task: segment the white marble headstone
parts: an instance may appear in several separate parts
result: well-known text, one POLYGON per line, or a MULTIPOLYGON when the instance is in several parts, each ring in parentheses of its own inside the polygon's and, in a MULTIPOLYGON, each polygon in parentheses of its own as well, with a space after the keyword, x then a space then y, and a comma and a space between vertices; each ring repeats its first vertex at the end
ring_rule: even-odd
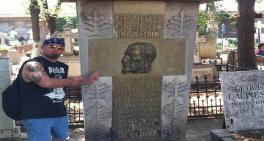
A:
POLYGON ((264 75, 264 71, 260 70, 253 70, 255 71, 224 72, 220 75, 221 85, 222 90, 224 99, 224 112, 227 129, 229 129, 233 131, 237 131, 264 128, 264 75))

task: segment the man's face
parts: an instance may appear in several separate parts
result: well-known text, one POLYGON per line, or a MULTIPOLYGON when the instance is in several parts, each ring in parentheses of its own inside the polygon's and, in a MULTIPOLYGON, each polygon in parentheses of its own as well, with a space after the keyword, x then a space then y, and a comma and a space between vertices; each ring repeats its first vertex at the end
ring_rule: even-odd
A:
POLYGON ((57 60, 59 56, 60 56, 62 55, 64 51, 64 47, 59 44, 48 44, 50 45, 46 45, 42 47, 42 54, 46 57, 52 60, 57 60))
POLYGON ((137 73, 144 72, 145 65, 144 61, 145 62, 141 55, 140 48, 139 48, 133 47, 135 48, 129 48, 126 50, 125 55, 122 60, 122 72, 123 74, 128 73, 137 73))

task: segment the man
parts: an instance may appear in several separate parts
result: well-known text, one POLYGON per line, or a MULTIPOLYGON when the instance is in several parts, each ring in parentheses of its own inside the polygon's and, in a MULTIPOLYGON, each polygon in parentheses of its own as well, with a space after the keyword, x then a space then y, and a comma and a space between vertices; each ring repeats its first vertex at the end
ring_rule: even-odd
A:
POLYGON ((149 43, 141 42, 138 42, 130 44, 125 52, 125 55, 122 60, 122 72, 123 74, 130 73, 147 73, 151 71, 151 65, 155 58, 156 58, 157 54, 155 46, 149 43))
POLYGON ((27 136, 29 141, 49 141, 53 140, 62 141, 67 140, 68 136, 68 120, 65 106, 64 105, 64 100, 65 94, 63 88, 66 87, 78 87, 84 84, 92 83, 97 80, 99 76, 99 72, 96 72, 89 77, 90 78, 79 76, 67 76, 68 72, 68 66, 64 63, 57 61, 58 57, 62 55, 64 51, 64 40, 59 38, 51 38, 45 40, 42 45, 41 50, 42 55, 38 57, 28 60, 22 67, 21 75, 22 77, 19 82, 20 89, 21 93, 22 105, 22 113, 21 115, 23 123, 27 129, 27 136))

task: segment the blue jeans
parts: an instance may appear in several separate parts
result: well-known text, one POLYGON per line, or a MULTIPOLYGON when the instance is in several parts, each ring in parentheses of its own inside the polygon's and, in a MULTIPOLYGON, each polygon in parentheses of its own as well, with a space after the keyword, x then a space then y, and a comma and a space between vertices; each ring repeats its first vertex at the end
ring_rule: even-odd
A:
POLYGON ((65 140, 68 139, 68 117, 66 116, 62 117, 50 118, 32 119, 29 119, 23 120, 23 123, 27 130, 27 135, 28 141, 52 141, 52 137, 53 138, 61 140, 65 140))

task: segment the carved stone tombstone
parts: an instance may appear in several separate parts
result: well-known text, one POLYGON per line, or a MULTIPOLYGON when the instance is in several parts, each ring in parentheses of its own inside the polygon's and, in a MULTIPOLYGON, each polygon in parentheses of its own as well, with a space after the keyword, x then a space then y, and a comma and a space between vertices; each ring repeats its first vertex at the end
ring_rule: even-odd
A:
POLYGON ((86 140, 93 141, 153 141, 168 140, 181 141, 185 140, 185 134, 187 119, 188 108, 189 90, 191 79, 195 41, 196 25, 199 2, 187 2, 187 3, 172 1, 93 1, 77 0, 79 27, 80 53, 82 74, 90 73, 97 70, 101 70, 102 76, 95 84, 83 86, 82 91, 84 105, 85 121, 85 134, 86 140))
POLYGON ((221 88, 223 92, 224 102, 224 106, 226 126, 228 130, 235 131, 247 130, 260 129, 264 128, 263 121, 264 123, 264 96, 263 98, 264 92, 264 82, 263 80, 264 74, 263 70, 253 70, 251 71, 225 72, 220 75, 221 83, 221 88))

